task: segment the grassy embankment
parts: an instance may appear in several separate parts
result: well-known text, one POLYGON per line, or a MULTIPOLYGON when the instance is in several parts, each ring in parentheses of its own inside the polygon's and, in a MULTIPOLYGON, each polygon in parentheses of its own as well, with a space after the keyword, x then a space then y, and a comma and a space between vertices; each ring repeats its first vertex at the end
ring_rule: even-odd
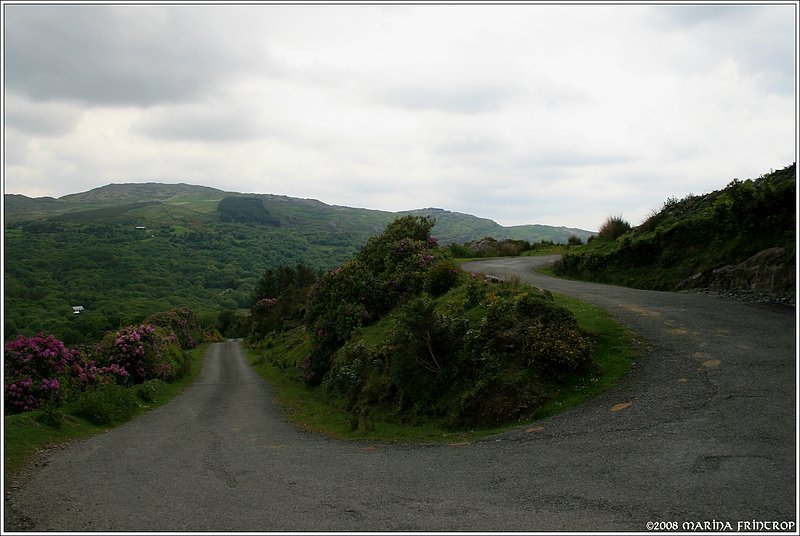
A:
POLYGON ((795 168, 793 164, 783 169, 770 172, 755 180, 733 180, 726 188, 703 195, 690 195, 682 199, 668 199, 661 208, 639 225, 631 228, 621 217, 610 217, 594 240, 565 254, 554 266, 554 273, 559 276, 646 289, 669 290, 704 286, 716 268, 741 263, 759 252, 772 248, 783 248, 783 261, 787 266, 795 263, 796 195, 795 168))

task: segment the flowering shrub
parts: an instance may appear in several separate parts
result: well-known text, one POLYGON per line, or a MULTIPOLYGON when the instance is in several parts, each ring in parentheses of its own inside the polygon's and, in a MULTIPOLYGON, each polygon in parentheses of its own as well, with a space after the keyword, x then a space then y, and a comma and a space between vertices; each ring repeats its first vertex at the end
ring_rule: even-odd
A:
POLYGON ((46 337, 41 333, 33 337, 27 338, 20 335, 16 340, 10 342, 5 345, 5 361, 6 369, 11 371, 13 375, 27 374, 41 378, 50 375, 62 374, 67 372, 74 359, 72 353, 62 342, 51 335, 46 337))
POLYGON ((87 399, 80 394, 111 384, 130 385, 153 379, 169 381, 182 377, 190 370, 189 356, 181 348, 192 348, 205 337, 199 322, 191 310, 184 308, 151 316, 152 323, 144 323, 138 326, 129 326, 115 333, 109 333, 98 345, 86 345, 70 350, 57 338, 40 334, 34 337, 20 337, 5 344, 4 361, 5 407, 8 414, 44 408, 53 408, 64 400, 87 399))
POLYGON ((154 362, 155 344, 153 335, 154 327, 149 324, 143 324, 137 327, 127 327, 112 335, 107 336, 105 342, 104 357, 108 364, 109 369, 114 366, 115 378, 123 383, 140 383, 144 381, 148 372, 152 372, 154 362), (109 346, 108 342, 113 336, 113 341, 109 346))
POLYGON ((205 335, 199 320, 193 311, 186 307, 155 314, 147 318, 145 322, 154 326, 164 328, 174 333, 181 348, 184 349, 192 349, 205 340, 205 335))
POLYGON ((150 379, 160 379, 169 381, 182 377, 188 370, 188 360, 181 350, 177 336, 169 330, 149 324, 142 324, 138 326, 129 326, 115 333, 107 335, 101 344, 101 348, 104 370, 115 378, 119 384, 138 384, 150 379))
POLYGON ((36 409, 40 404, 40 397, 37 397, 38 394, 34 388, 34 384, 31 378, 27 377, 14 382, 5 384, 5 397, 6 411, 12 413, 36 409))
POLYGON ((62 342, 51 335, 45 337, 42 333, 32 337, 20 337, 5 344, 4 364, 5 396, 6 410, 11 413, 34 410, 49 404, 55 404, 70 394, 96 383, 99 378, 99 372, 93 361, 84 360, 81 353, 69 350, 62 342))
POLYGON ((262 298, 254 304, 254 309, 266 311, 273 307, 278 302, 278 298, 262 298))

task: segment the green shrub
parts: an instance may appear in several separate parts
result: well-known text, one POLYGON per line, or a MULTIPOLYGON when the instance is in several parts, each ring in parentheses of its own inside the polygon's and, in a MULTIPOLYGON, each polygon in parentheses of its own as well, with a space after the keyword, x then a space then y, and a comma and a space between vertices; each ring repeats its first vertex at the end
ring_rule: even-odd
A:
POLYGON ((654 211, 639 226, 626 231, 627 225, 620 217, 609 218, 602 231, 603 237, 578 253, 568 252, 553 266, 556 274, 621 285, 660 290, 680 289, 683 282, 697 274, 708 274, 722 266, 740 263, 759 252, 772 247, 793 248, 795 243, 796 197, 795 164, 784 169, 767 174, 756 180, 732 180, 725 189, 699 196, 689 195, 682 199, 668 198, 658 212, 654 211))
POLYGON ((166 331, 174 333, 181 349, 191 349, 195 347, 200 343, 204 341, 205 336, 203 328, 197 315, 189 307, 184 307, 173 310, 154 314, 148 317, 144 323, 165 328, 166 331))
POLYGON ((430 294, 434 296, 440 296, 456 286, 462 281, 463 273, 455 263, 448 259, 444 259, 435 263, 428 271, 425 286, 425 290, 430 294))
POLYGON ((449 253, 455 258, 477 258, 484 257, 483 253, 479 251, 466 247, 466 245, 451 243, 448 247, 449 253))
POLYGON ((338 354, 325 383, 329 393, 346 398, 349 409, 380 405, 404 422, 423 417, 445 418, 452 426, 473 426, 494 425, 534 413, 544 399, 540 388, 541 382, 561 382, 591 362, 591 339, 579 331, 573 316, 565 309, 555 306, 550 295, 534 288, 512 283, 487 284, 479 277, 470 277, 465 286, 436 301, 423 293, 396 309, 389 338, 380 350, 367 348, 362 342, 347 343, 338 354))
POLYGON ((471 273, 468 277, 466 285, 466 292, 465 309, 471 309, 478 305, 485 297, 488 287, 487 283, 484 277, 478 274, 471 273))
POLYGON ((392 350, 390 362, 390 375, 392 383, 403 400, 402 405, 409 407, 413 405, 417 413, 427 413, 452 385, 451 381, 459 371, 459 363, 464 345, 464 336, 468 328, 468 323, 465 318, 440 313, 435 310, 435 302, 425 295, 421 295, 401 307, 396 318, 396 326, 390 344, 392 350))
MULTIPOLYGON (((496 424, 534 413, 544 400, 541 384, 557 384, 591 362, 591 339, 579 331, 570 311, 554 305, 552 295, 515 281, 490 283, 483 276, 463 274, 429 234, 433 220, 406 216, 391 223, 384 234, 372 238, 352 261, 320 277, 311 292, 305 319, 312 347, 302 362, 303 378, 308 385, 322 385, 323 391, 350 412, 354 428, 376 409, 405 423, 434 416, 460 426, 496 424), (379 320, 383 323, 380 343, 371 336, 369 344, 357 334, 379 320)), ((516 241, 509 246, 530 247, 526 242, 516 241)))
POLYGON ((598 237, 605 240, 614 240, 631 230, 631 226, 627 221, 623 219, 621 215, 608 217, 604 223, 601 226, 598 232, 598 237))
POLYGON ((33 417, 36 422, 56 429, 60 428, 64 421, 64 413, 54 404, 49 404, 44 406, 39 410, 34 413, 33 417))
POLYGON ((312 334, 312 350, 303 363, 305 381, 312 385, 320 384, 330 368, 334 354, 350 337, 355 329, 373 323, 395 307, 426 290, 436 294, 443 293, 459 281, 460 273, 453 263, 439 250, 436 239, 429 235, 435 222, 434 218, 407 216, 393 220, 382 234, 371 238, 354 259, 345 265, 323 275, 312 289, 306 315, 306 323, 312 334))
POLYGON ((249 333, 251 340, 261 339, 273 332, 291 329, 301 324, 307 309, 309 290, 317 280, 316 272, 303 264, 299 264, 295 267, 287 266, 267 269, 258 283, 251 296, 252 304, 250 311, 250 316, 252 323, 249 333))
POLYGON ((522 337, 524 351, 527 355, 527 364, 533 368, 544 377, 559 378, 576 371, 590 363, 592 348, 591 340, 578 330, 577 325, 565 319, 557 323, 545 323, 537 320, 525 328, 522 337))
POLYGON ((448 424, 453 427, 496 426, 526 416, 532 415, 545 400, 537 386, 536 382, 529 376, 518 374, 496 374, 476 379, 474 383, 461 392, 456 405, 448 418, 448 424))
POLYGON ((133 389, 137 397, 144 403, 152 403, 156 401, 156 397, 166 384, 162 381, 157 379, 153 379, 137 385, 133 387, 133 389))
POLYGON ((329 372, 325 377, 323 387, 328 394, 344 398, 347 402, 347 411, 354 411, 359 405, 359 401, 375 402, 369 398, 376 393, 366 393, 364 389, 371 377, 379 375, 383 370, 386 363, 386 356, 379 350, 369 347, 361 341, 350 341, 338 351, 329 372))
POLYGON ((87 420, 93 424, 101 426, 125 421, 133 416, 137 408, 136 394, 132 391, 116 384, 110 383, 84 393, 71 405, 71 413, 87 420))
POLYGON ((500 256, 518 256, 523 252, 532 249, 530 243, 525 240, 517 240, 508 239, 499 241, 497 254, 500 256))
POLYGON ((583 244, 582 239, 577 236, 573 234, 567 239, 567 244, 570 246, 578 246, 583 244))

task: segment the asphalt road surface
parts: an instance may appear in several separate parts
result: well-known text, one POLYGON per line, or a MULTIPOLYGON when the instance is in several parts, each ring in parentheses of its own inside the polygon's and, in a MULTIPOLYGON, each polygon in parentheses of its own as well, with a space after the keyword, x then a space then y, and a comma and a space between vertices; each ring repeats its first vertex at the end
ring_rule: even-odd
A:
POLYGON ((743 523, 782 523, 794 533, 796 518, 796 414, 795 309, 740 303, 712 296, 653 292, 559 280, 532 273, 532 265, 553 259, 513 258, 469 263, 465 269, 521 279, 602 306, 649 341, 631 372, 615 387, 586 404, 517 430, 468 444, 425 446, 336 441, 295 429, 276 406, 269 386, 250 370, 238 342, 219 343, 209 348, 201 375, 189 390, 168 404, 121 427, 58 451, 6 500, 6 530, 95 531, 628 531, 646 532, 652 522, 683 531, 685 523, 706 523, 710 529, 748 529, 743 523))

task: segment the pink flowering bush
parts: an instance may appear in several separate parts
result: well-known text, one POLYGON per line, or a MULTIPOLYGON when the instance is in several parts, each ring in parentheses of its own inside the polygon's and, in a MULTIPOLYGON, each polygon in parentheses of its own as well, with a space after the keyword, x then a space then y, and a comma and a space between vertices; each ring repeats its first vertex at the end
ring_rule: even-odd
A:
POLYGON ((140 383, 144 381, 148 371, 152 366, 148 362, 155 361, 154 355, 155 351, 155 341, 153 335, 154 327, 148 323, 137 326, 129 326, 113 334, 106 335, 103 346, 103 355, 108 367, 114 367, 115 378, 122 383, 140 383))
POLYGON ((16 413, 44 408, 52 410, 65 401, 73 402, 77 399, 83 399, 97 388, 109 389, 115 385, 128 386, 152 380, 174 381, 188 374, 191 365, 189 357, 182 349, 193 347, 207 338, 199 321, 191 310, 185 308, 151 316, 149 321, 137 326, 128 326, 115 333, 110 333, 99 343, 68 349, 63 342, 50 335, 39 334, 34 337, 21 336, 5 344, 4 359, 4 392, 6 413, 16 413))
POLYGON ((253 307, 254 309, 262 311, 267 311, 277 304, 278 300, 277 298, 262 298, 255 303, 253 307))
POLYGON ((138 326, 129 326, 115 333, 108 334, 101 344, 103 370, 115 378, 118 383, 129 385, 138 384, 151 379, 158 379, 169 381, 180 378, 188 372, 189 364, 188 358, 181 349, 177 337, 172 331, 149 324, 142 324, 138 326))
POLYGON ((45 336, 41 333, 33 337, 20 336, 15 340, 6 343, 4 355, 4 391, 6 411, 10 413, 29 411, 57 403, 68 396, 98 382, 100 373, 93 361, 84 359, 81 352, 69 350, 62 342, 51 335, 45 336))

